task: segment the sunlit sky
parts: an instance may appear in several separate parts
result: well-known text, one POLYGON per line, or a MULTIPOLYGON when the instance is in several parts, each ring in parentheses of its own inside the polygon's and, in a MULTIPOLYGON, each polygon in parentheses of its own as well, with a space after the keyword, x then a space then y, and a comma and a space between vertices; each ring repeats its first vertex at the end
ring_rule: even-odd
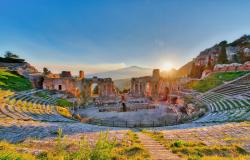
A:
POLYGON ((245 34, 250 34, 250 0, 73 0, 0 0, 0 53, 3 55, 6 50, 11 51, 15 53, 40 69, 45 66, 54 71, 65 70, 69 70, 76 71, 81 69, 89 73, 98 72, 126 67, 133 65, 144 67, 157 68, 173 67, 177 68, 194 58, 201 51, 223 40, 231 41, 245 34))

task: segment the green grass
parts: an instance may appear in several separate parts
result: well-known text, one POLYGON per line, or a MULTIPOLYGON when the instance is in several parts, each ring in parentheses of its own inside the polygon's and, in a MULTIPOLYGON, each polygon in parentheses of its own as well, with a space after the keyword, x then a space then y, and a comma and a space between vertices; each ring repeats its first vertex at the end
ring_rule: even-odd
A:
POLYGON ((118 143, 117 144, 115 148, 113 149, 112 154, 113 154, 112 159, 119 160, 149 160, 151 159, 148 152, 145 150, 140 142, 138 137, 134 132, 130 131, 129 130, 123 139, 122 142, 118 143))
POLYGON ((48 91, 42 91, 35 93, 35 97, 36 96, 47 99, 48 98, 50 97, 49 93, 46 92, 48 91))
POLYGON ((68 101, 65 99, 60 98, 56 100, 56 104, 59 106, 66 107, 72 107, 73 105, 73 103, 68 101))
POLYGON ((223 82, 225 82, 233 80, 242 76, 250 72, 240 71, 238 72, 226 72, 214 73, 202 80, 196 81, 191 84, 190 85, 191 88, 200 92, 205 92, 218 86, 223 84, 223 82))
POLYGON ((241 160, 246 159, 250 157, 250 155, 242 148, 235 144, 226 146, 214 145, 208 146, 202 142, 198 141, 193 142, 191 141, 175 140, 171 140, 165 139, 163 134, 160 132, 155 132, 143 131, 143 133, 148 135, 154 139, 155 140, 159 142, 174 153, 186 158, 189 160, 206 160, 210 159, 217 160, 226 159, 224 160, 239 159, 237 160, 243 159, 241 160))
POLYGON ((17 74, 17 73, 4 70, 0 69, 0 88, 7 90, 17 91, 21 91, 31 89, 32 87, 32 85, 30 81, 24 77, 20 75, 17 74))

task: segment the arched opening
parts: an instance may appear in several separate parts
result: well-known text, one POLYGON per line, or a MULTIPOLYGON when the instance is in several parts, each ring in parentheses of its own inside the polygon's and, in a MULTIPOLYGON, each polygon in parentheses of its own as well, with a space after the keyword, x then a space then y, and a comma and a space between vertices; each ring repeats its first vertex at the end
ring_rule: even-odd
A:
POLYGON ((62 90, 62 85, 58 85, 58 90, 62 90))
POLYGON ((99 87, 97 83, 92 83, 91 86, 91 97, 98 97, 99 95, 99 87))
POLYGON ((151 96, 151 91, 150 82, 146 82, 146 96, 151 96))

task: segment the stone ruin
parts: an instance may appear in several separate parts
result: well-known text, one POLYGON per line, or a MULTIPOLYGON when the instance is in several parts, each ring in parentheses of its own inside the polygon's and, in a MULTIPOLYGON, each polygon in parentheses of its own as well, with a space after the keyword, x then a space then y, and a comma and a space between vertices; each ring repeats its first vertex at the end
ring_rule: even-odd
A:
POLYGON ((175 91, 179 89, 179 86, 176 81, 173 81, 166 78, 161 77, 160 74, 160 70, 158 69, 154 69, 153 72, 152 76, 146 76, 142 77, 134 78, 131 79, 131 88, 130 92, 133 97, 146 97, 159 100, 168 100, 169 95, 174 91, 175 91))
POLYGON ((97 87, 98 85, 98 89, 97 93, 98 97, 103 97, 103 98, 107 97, 111 97, 115 95, 116 93, 115 89, 114 84, 111 78, 100 78, 96 77, 90 78, 85 78, 84 73, 83 71, 80 71, 78 77, 73 77, 69 71, 64 71, 60 74, 50 74, 44 77, 43 85, 43 89, 52 90, 63 91, 69 93, 73 95, 83 102, 92 97, 92 85, 96 84, 97 87))
POLYGON ((250 61, 248 61, 243 64, 236 63, 226 64, 219 64, 215 65, 215 66, 213 71, 216 72, 224 72, 229 71, 227 72, 234 71, 249 71, 250 69, 250 61))

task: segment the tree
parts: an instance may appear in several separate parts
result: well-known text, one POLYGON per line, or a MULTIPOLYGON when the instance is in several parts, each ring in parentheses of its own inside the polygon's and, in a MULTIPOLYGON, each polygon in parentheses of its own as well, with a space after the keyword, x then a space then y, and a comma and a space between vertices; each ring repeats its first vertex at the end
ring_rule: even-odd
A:
POLYGON ((226 46, 222 46, 221 48, 221 52, 218 57, 218 63, 221 64, 227 64, 228 62, 228 60, 226 52, 226 46))
POLYGON ((226 46, 227 45, 227 41, 225 39, 223 42, 222 40, 219 44, 219 46, 226 46))
POLYGON ((5 58, 18 59, 19 59, 19 56, 15 54, 11 53, 13 52, 7 51, 4 56, 5 58))
POLYGON ((47 69, 49 68, 44 67, 43 70, 44 75, 47 75, 51 73, 52 72, 47 69))

